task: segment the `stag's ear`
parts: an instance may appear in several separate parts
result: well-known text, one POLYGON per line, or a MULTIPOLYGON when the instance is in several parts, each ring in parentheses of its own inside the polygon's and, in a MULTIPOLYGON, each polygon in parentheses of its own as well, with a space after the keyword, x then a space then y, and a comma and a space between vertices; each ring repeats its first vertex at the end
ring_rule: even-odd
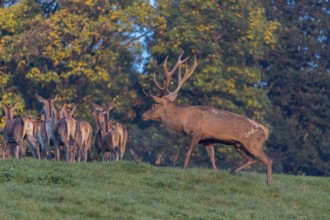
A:
POLYGON ((45 100, 45 99, 36 93, 35 92, 35 96, 39 102, 44 102, 45 100))
POLYGON ((163 105, 167 103, 168 102, 164 99, 160 97, 156 96, 151 96, 156 103, 163 105))

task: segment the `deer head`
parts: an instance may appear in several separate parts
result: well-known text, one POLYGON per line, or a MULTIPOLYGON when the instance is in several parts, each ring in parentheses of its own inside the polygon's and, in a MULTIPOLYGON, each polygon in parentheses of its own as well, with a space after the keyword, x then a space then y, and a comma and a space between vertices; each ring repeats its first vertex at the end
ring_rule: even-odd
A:
POLYGON ((108 121, 110 117, 109 116, 109 111, 113 109, 114 105, 114 102, 113 102, 106 108, 104 108, 92 102, 90 102, 91 106, 92 113, 95 118, 96 122, 97 130, 101 128, 104 129, 106 129, 102 126, 105 126, 105 121, 108 121))
POLYGON ((63 104, 60 110, 59 115, 60 113, 60 118, 65 118, 63 117, 69 118, 73 118, 73 115, 76 109, 76 105, 75 104, 71 104, 71 106, 69 107, 65 104, 63 104))
POLYGON ((160 94, 158 95, 152 94, 150 91, 148 95, 145 91, 145 94, 153 99, 156 103, 151 106, 142 116, 143 120, 160 120, 162 115, 166 109, 165 107, 170 103, 174 102, 181 88, 186 81, 193 73, 198 65, 196 56, 194 57, 194 61, 193 65, 189 68, 187 62, 189 57, 182 59, 183 51, 178 58, 177 62, 170 72, 168 71, 167 66, 168 55, 163 64, 165 76, 164 84, 161 86, 156 79, 155 72, 153 75, 153 80, 155 84, 160 90, 160 94), (172 93, 168 88, 172 80, 172 76, 178 69, 178 84, 176 89, 172 93), (181 66, 183 63, 185 66, 185 70, 183 76, 182 75, 181 66), (165 95, 166 91, 168 94, 165 95))
POLYGON ((39 102, 41 102, 43 105, 43 112, 45 113, 46 117, 46 119, 50 119, 52 116, 56 111, 55 104, 54 104, 58 97, 58 95, 57 95, 53 98, 46 99, 37 94, 35 94, 35 96, 39 102))
POLYGON ((3 108, 5 113, 6 121, 8 121, 13 120, 14 114, 14 110, 17 104, 17 102, 12 105, 5 105, 7 104, 3 103, 3 108))

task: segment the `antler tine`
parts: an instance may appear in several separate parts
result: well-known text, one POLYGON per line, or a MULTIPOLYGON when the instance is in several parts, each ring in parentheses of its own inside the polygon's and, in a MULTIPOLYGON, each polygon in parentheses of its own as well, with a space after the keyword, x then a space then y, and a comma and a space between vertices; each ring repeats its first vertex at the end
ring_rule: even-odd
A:
POLYGON ((184 51, 182 51, 182 52, 179 56, 177 62, 170 72, 167 69, 167 65, 168 55, 166 58, 163 64, 164 70, 167 78, 170 78, 181 64, 185 62, 189 59, 189 56, 183 60, 181 60, 184 51))
POLYGON ((146 92, 144 88, 142 89, 144 94, 149 97, 155 96, 160 97, 154 94, 150 91, 149 92, 149 93, 146 92))
POLYGON ((166 78, 165 83, 165 84, 162 91, 161 95, 162 97, 164 93, 167 89, 171 81, 172 76, 181 64, 185 62, 189 59, 189 56, 186 58, 182 60, 182 58, 184 51, 182 51, 182 52, 179 56, 177 62, 174 67, 173 67, 171 71, 168 71, 167 69, 167 65, 168 55, 166 58, 163 64, 163 66, 166 78))
POLYGON ((161 87, 156 79, 156 76, 154 71, 153 76, 153 80, 158 88, 163 91, 165 88, 166 87, 161 87))
POLYGON ((182 75, 181 69, 179 66, 178 81, 178 85, 174 92, 170 92, 167 88, 168 93, 169 93, 166 97, 170 98, 173 102, 174 101, 179 91, 187 79, 192 75, 196 68, 198 64, 196 54, 194 57, 194 62, 190 69, 188 66, 187 59, 186 60, 185 67, 185 71, 182 79, 182 75))

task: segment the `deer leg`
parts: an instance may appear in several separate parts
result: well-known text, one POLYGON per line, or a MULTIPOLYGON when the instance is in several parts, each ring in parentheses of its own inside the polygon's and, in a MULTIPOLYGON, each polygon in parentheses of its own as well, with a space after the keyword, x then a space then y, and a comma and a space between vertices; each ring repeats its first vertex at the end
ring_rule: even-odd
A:
POLYGON ((36 148, 37 158, 40 159, 41 159, 40 154, 40 147, 39 143, 36 143, 36 148))
POLYGON ((100 152, 100 155, 101 161, 105 161, 106 160, 105 155, 105 150, 103 147, 100 152))
POLYGON ((215 163, 214 149, 214 145, 212 144, 207 144, 206 143, 205 148, 208 154, 211 161, 211 162, 213 169, 217 170, 217 167, 215 163))
POLYGON ((120 158, 120 150, 119 146, 115 148, 116 160, 117 162, 120 158))
POLYGON ((51 159, 51 155, 50 144, 50 140, 48 140, 48 142, 46 146, 45 147, 45 151, 47 159, 51 159))
POLYGON ((15 146, 19 148, 18 149, 16 156, 15 154, 17 160, 19 157, 20 154, 21 156, 21 157, 25 158, 25 156, 24 147, 22 143, 20 143, 15 146))
POLYGON ((199 137, 193 136, 192 137, 188 151, 187 150, 186 155, 184 163, 184 168, 185 170, 188 166, 190 160, 191 154, 194 149, 197 145, 200 139, 199 137))
POLYGON ((245 152, 242 150, 240 145, 235 145, 235 148, 237 152, 245 158, 246 162, 240 166, 239 166, 231 171, 231 174, 235 174, 245 168, 249 166, 250 165, 254 164, 256 161, 255 159, 250 156, 245 152))
POLYGON ((83 159, 84 157, 84 150, 83 150, 80 148, 78 148, 78 150, 77 161, 80 162, 82 157, 83 159))
POLYGON ((15 145, 14 152, 15 159, 18 159, 19 155, 19 147, 16 143, 15 145))
POLYGON ((65 150, 65 160, 68 161, 70 160, 71 147, 69 143, 67 141, 63 141, 63 143, 65 150))
POLYGON ((266 182, 269 187, 272 183, 272 161, 262 150, 259 154, 255 155, 254 155, 259 161, 265 165, 266 165, 267 169, 267 180, 266 182))
POLYGON ((55 155, 56 153, 55 157, 58 162, 60 159, 60 145, 59 144, 55 144, 55 155))
POLYGON ((37 144, 33 137, 29 136, 27 136, 28 142, 28 146, 31 152, 33 157, 36 158, 37 158, 37 148, 36 146, 37 144))
POLYGON ((2 158, 5 159, 5 155, 8 145, 8 143, 3 143, 2 150, 2 158))

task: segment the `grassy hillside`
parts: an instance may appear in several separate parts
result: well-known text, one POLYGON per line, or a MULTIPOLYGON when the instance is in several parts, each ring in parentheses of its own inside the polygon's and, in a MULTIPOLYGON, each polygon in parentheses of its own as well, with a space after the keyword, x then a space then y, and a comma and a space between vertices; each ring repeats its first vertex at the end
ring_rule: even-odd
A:
POLYGON ((240 219, 327 219, 330 215, 329 209, 330 199, 330 178, 277 175, 273 175, 273 187, 267 187, 265 183, 266 174, 244 172, 234 176, 230 175, 228 171, 214 171, 210 169, 196 169, 164 168, 124 161, 113 163, 72 163, 49 161, 39 161, 32 159, 25 160, 0 160, 0 219, 240 219))

